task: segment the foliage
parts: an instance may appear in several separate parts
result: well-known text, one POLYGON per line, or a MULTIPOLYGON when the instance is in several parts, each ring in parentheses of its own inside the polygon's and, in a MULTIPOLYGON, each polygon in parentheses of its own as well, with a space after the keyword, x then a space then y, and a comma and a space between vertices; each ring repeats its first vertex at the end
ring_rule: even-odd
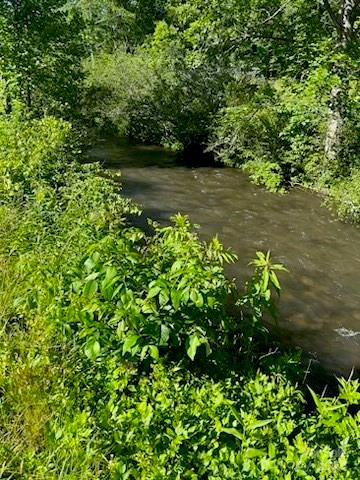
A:
POLYGON ((149 44, 131 55, 120 49, 110 54, 99 54, 86 64, 89 101, 89 109, 100 127, 114 126, 117 132, 137 141, 151 143, 160 143, 178 150, 183 150, 195 145, 200 144, 206 140, 212 115, 218 110, 222 95, 219 85, 222 80, 217 70, 203 65, 197 65, 187 57, 180 43, 173 44, 175 32, 161 22, 149 44))
POLYGON ((60 176, 64 174, 70 162, 71 155, 75 153, 76 145, 71 145, 70 126, 64 122, 49 117, 38 121, 23 121, 21 131, 19 131, 20 112, 10 118, 0 118, 0 195, 3 202, 8 196, 16 196, 22 199, 22 196, 36 193, 40 196, 45 195, 47 186, 56 187, 60 182, 60 176), (68 148, 70 144, 72 151, 68 148))
MULTIPOLYGON (((205 151, 227 165, 245 168, 256 183, 262 184, 272 191, 281 191, 297 184, 330 192, 338 177, 349 177, 352 168, 358 166, 359 111, 358 107, 359 45, 358 25, 359 5, 352 2, 348 22, 345 17, 345 1, 316 2, 279 0, 275 1, 201 0, 181 1, 173 0, 161 6, 162 14, 151 18, 162 19, 157 23, 147 19, 148 33, 134 48, 120 54, 116 46, 92 57, 89 73, 89 101, 86 109, 100 119, 99 126, 113 125, 117 131, 136 141, 158 143, 191 156, 205 151)), ((118 47, 124 44, 113 38, 118 47)))
POLYGON ((50 113, 61 114, 67 116, 74 114, 80 94, 80 86, 82 77, 80 64, 83 53, 83 48, 79 41, 79 33, 82 26, 80 21, 76 16, 69 20, 62 8, 65 4, 65 0, 24 0, 20 2, 14 1, 1 2, 0 11, 0 79, 6 83, 6 110, 11 111, 13 104, 17 99, 27 106, 28 110, 37 114, 50 113))
POLYGON ((181 478, 192 479, 205 477, 210 479, 229 478, 269 479, 286 478, 350 478, 359 468, 356 450, 359 440, 359 418, 349 418, 346 414, 347 405, 359 401, 358 385, 343 385, 339 400, 323 399, 314 396, 319 413, 308 417, 303 412, 303 398, 300 392, 280 375, 266 375, 258 373, 254 378, 229 378, 224 382, 215 382, 208 378, 197 379, 175 367, 169 371, 159 364, 149 377, 141 378, 136 384, 132 394, 125 395, 126 384, 121 386, 117 395, 108 405, 112 413, 111 440, 115 456, 111 463, 112 479, 121 474, 124 478, 181 478))
POLYGON ((70 0, 67 4, 67 10, 70 14, 70 18, 74 15, 80 15, 84 24, 84 28, 82 34, 84 43, 88 51, 89 55, 93 56, 98 52, 107 53, 111 53, 120 48, 131 51, 138 45, 142 43, 147 35, 153 32, 156 21, 161 19, 165 12, 167 0, 70 0))
POLYGON ((342 219, 355 223, 359 223, 360 217, 360 172, 356 168, 352 173, 350 177, 339 179, 333 186, 330 194, 326 201, 327 205, 336 210, 342 219))
POLYGON ((359 124, 356 64, 353 47, 329 56, 338 34, 326 35, 332 20, 308 1, 231 0, 151 2, 145 1, 72 2, 27 0, 22 2, 3 2, 0 7, 0 95, 4 104, 0 114, 0 423, 0 477, 32 479, 199 479, 353 479, 359 477, 360 417, 359 382, 341 380, 338 397, 325 398, 310 390, 311 401, 305 401, 301 366, 294 354, 267 355, 269 339, 262 319, 268 314, 275 320, 281 288, 278 275, 285 267, 273 263, 270 255, 259 252, 253 262, 254 274, 241 295, 224 275, 224 266, 235 258, 217 239, 202 243, 187 218, 177 214, 166 228, 150 222, 151 234, 129 225, 128 216, 139 214, 139 209, 119 194, 120 184, 95 165, 86 165, 70 123, 44 114, 46 110, 68 115, 77 102, 83 39, 89 52, 87 89, 88 117, 96 111, 95 124, 103 126, 110 120, 117 129, 137 138, 162 142, 181 149, 210 142, 223 161, 244 166, 258 180, 273 190, 296 181, 329 185, 337 174, 343 175, 333 190, 334 200, 343 199, 343 215, 358 216, 359 181, 356 134, 359 124), (349 81, 341 154, 331 166, 321 155, 328 117, 327 100, 334 88, 349 81), (334 60, 346 70, 329 68, 334 60), (289 56, 289 37, 296 42, 289 56), (235 298, 236 309, 227 305, 235 298))
MULTIPOLYGON (((89 124, 96 127, 100 131, 113 130, 121 135, 130 135, 130 125, 133 121, 135 106, 141 102, 145 103, 144 99, 151 98, 154 82, 155 73, 148 60, 142 52, 132 55, 128 54, 121 48, 112 53, 100 53, 85 63, 85 70, 87 74, 85 84, 87 101, 85 103, 84 116, 89 117, 89 111, 92 117, 88 118, 89 124)), ((151 106, 141 112, 137 112, 139 116, 136 121, 139 132, 139 138, 145 137, 149 141, 155 142, 159 140, 159 128, 154 128, 154 121, 151 117, 151 106), (148 125, 147 121, 151 122, 152 127, 148 125), (150 132, 153 127, 154 132, 150 132)))
POLYGON ((8 154, 2 149, 2 174, 11 178, 0 206, 0 333, 2 345, 0 356, 0 454, 1 476, 5 478, 73 479, 162 478, 301 478, 354 479, 359 471, 359 413, 350 416, 349 407, 359 404, 359 383, 341 381, 340 396, 331 399, 321 398, 312 393, 316 410, 310 414, 304 408, 304 396, 286 374, 293 357, 275 357, 269 362, 261 360, 264 351, 255 346, 256 335, 263 330, 261 319, 265 313, 276 315, 274 293, 279 296, 280 286, 277 274, 283 267, 272 263, 269 255, 258 253, 254 263, 255 273, 239 303, 239 318, 230 316, 226 307, 228 294, 233 292, 232 286, 225 278, 222 265, 234 258, 216 239, 208 244, 200 242, 186 218, 177 215, 172 226, 162 227, 152 223, 153 232, 150 236, 126 224, 125 216, 138 210, 119 195, 117 185, 94 168, 74 162, 65 169, 57 162, 71 155, 73 142, 69 125, 51 118, 26 123, 19 115, 2 120, 2 138, 17 137, 8 154), (23 177, 16 162, 16 152, 26 164, 23 177), (39 189, 46 190, 48 195, 39 197, 39 189), (230 353, 231 361, 226 368, 226 358, 230 353), (44 148, 51 140, 54 148, 44 148))
POLYGON ((264 185, 270 192, 277 193, 284 193, 284 187, 283 189, 284 182, 283 174, 281 171, 281 167, 276 162, 266 161, 262 161, 264 162, 253 160, 255 161, 249 161, 244 164, 244 171, 250 174, 250 177, 253 182, 258 185, 264 185))

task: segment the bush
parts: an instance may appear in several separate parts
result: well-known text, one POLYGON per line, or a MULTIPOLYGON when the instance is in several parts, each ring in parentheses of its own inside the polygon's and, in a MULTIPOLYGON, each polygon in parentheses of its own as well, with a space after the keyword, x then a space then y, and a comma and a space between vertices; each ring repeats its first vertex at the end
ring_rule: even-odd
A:
POLYGON ((0 119, 0 194, 3 200, 10 196, 20 198, 25 195, 33 194, 46 185, 52 188, 57 187, 70 164, 70 160, 75 153, 75 147, 72 143, 71 128, 68 123, 49 117, 39 120, 22 120, 20 112, 9 117, 5 116, 0 119))
POLYGON ((113 459, 110 463, 111 478, 179 478, 190 479, 203 478, 214 479, 227 478, 231 479, 246 478, 250 479, 309 478, 349 479, 359 471, 359 460, 356 452, 359 444, 359 415, 352 420, 346 415, 347 407, 356 398, 359 402, 358 383, 352 386, 343 384, 339 400, 316 399, 318 413, 308 416, 304 412, 302 394, 281 375, 266 375, 259 373, 252 378, 229 377, 225 382, 215 382, 206 377, 197 378, 176 368, 168 369, 158 364, 150 376, 144 377, 134 382, 131 378, 124 382, 120 374, 121 387, 108 404, 110 423, 106 425, 110 435, 106 442, 113 455, 113 459))
POLYGON ((326 204, 336 211, 342 219, 355 223, 359 223, 360 219, 360 170, 354 169, 351 176, 340 179, 332 185, 328 193, 328 198, 325 200, 326 204))
POLYGON ((258 254, 254 263, 255 273, 239 303, 239 317, 230 316, 226 307, 228 295, 234 291, 232 285, 224 276, 223 265, 234 258, 216 239, 207 244, 200 242, 186 218, 176 215, 171 226, 162 228, 152 223, 153 235, 148 235, 126 223, 126 216, 138 210, 118 194, 118 186, 98 169, 74 162, 68 169, 61 160, 69 158, 68 125, 49 119, 23 124, 18 117, 2 121, 3 132, 7 128, 17 137, 9 155, 3 150, 3 170, 10 180, 9 196, 2 196, 0 207, 0 389, 0 476, 7 478, 42 479, 108 479, 225 478, 274 479, 303 478, 354 479, 360 470, 358 454, 360 413, 350 415, 350 407, 360 403, 359 382, 341 382, 339 398, 319 398, 313 393, 314 412, 305 411, 303 395, 288 376, 289 362, 301 370, 293 357, 272 357, 271 364, 264 359, 256 340, 264 313, 276 314, 273 292, 281 293, 276 272, 283 267, 271 263, 270 255, 258 254), (27 161, 24 175, 16 161, 17 155, 27 161), (39 197, 39 186, 49 193, 39 197), (51 139, 55 148, 45 148, 51 139))
POLYGON ((161 144, 176 150, 185 150, 192 146, 205 145, 212 118, 222 103, 224 75, 220 73, 218 68, 203 64, 199 58, 191 58, 186 49, 185 42, 176 38, 176 29, 160 21, 154 34, 144 45, 131 55, 119 50, 111 54, 99 54, 86 63, 87 79, 87 117, 91 116, 97 126, 109 128, 138 142, 161 144))
POLYGON ((284 192, 285 190, 283 186, 285 182, 284 181, 283 173, 279 164, 271 161, 257 161, 255 160, 246 162, 243 167, 244 171, 250 174, 250 177, 255 184, 259 185, 263 185, 271 192, 284 192))
POLYGON ((224 109, 215 123, 212 137, 210 141, 210 149, 218 159, 227 165, 239 167, 248 162, 254 162, 271 161, 280 163, 288 145, 280 135, 288 119, 279 109, 279 100, 276 96, 276 92, 269 86, 256 87, 244 84, 235 86, 230 90, 231 94, 228 103, 236 103, 224 109))
POLYGON ((247 165, 246 169, 253 175, 256 183, 262 183, 273 191, 298 182, 314 184, 320 175, 321 165, 325 166, 322 156, 327 115, 326 93, 331 89, 331 79, 325 69, 318 68, 308 79, 306 85, 286 78, 264 84, 235 84, 229 90, 229 107, 225 108, 215 124, 209 148, 219 160, 229 165, 240 167, 247 165))
MULTIPOLYGON (((133 122, 131 113, 137 109, 136 105, 150 98, 153 89, 155 73, 152 68, 148 58, 141 52, 131 55, 120 49, 111 54, 101 53, 85 63, 86 79, 86 86, 85 95, 86 101, 84 113, 91 125, 102 131, 113 130, 120 135, 130 135, 129 129, 133 122)), ((147 112, 139 113, 139 121, 146 132, 150 127, 140 120, 147 112)), ((154 142, 158 135, 153 136, 154 142)), ((151 135, 148 140, 152 140, 151 135)))

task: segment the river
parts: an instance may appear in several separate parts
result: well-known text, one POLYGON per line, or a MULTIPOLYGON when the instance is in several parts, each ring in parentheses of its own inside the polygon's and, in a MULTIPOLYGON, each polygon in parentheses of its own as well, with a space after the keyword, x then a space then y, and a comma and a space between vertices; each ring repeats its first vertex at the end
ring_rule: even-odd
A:
POLYGON ((289 273, 280 275, 283 288, 281 302, 279 323, 282 339, 285 343, 298 346, 308 352, 315 363, 319 363, 330 373, 348 375, 353 368, 360 370, 360 229, 339 221, 326 209, 321 206, 321 198, 317 195, 297 188, 285 195, 272 194, 262 188, 252 185, 244 174, 236 169, 216 167, 189 167, 178 162, 175 157, 158 147, 130 146, 121 142, 105 141, 92 150, 91 158, 99 161, 109 169, 122 171, 123 193, 142 206, 145 216, 166 224, 172 214, 179 212, 189 215, 192 222, 201 225, 200 236, 206 240, 217 234, 224 245, 231 248, 239 257, 238 262, 227 269, 228 275, 235 278, 240 288, 251 273, 248 264, 258 250, 271 251, 274 259, 288 267, 289 273))

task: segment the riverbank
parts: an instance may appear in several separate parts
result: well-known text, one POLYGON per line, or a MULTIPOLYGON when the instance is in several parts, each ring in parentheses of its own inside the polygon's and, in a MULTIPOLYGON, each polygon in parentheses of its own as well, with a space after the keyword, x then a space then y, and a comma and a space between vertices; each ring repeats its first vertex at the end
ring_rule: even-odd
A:
POLYGON ((210 240, 215 234, 238 255, 239 259, 234 265, 226 267, 229 278, 237 278, 240 289, 251 273, 248 264, 257 250, 270 250, 276 259, 288 267, 289 273, 281 275, 283 290, 280 305, 280 326, 282 339, 288 345, 298 345, 309 353, 315 364, 319 362, 331 373, 348 376, 354 367, 358 369, 360 356, 359 315, 360 296, 357 287, 359 280, 356 265, 360 263, 360 258, 357 246, 360 242, 360 232, 356 227, 340 222, 322 206, 322 198, 308 190, 296 189, 284 196, 272 194, 260 187, 253 186, 245 175, 237 169, 221 167, 191 167, 178 162, 175 156, 158 147, 129 145, 125 142, 115 142, 107 140, 91 151, 91 157, 101 162, 112 171, 121 173, 124 194, 144 207, 144 215, 136 222, 144 228, 147 216, 166 226, 170 216, 180 211, 189 215, 192 222, 201 225, 200 235, 203 240, 210 240))
POLYGON ((177 214, 170 227, 152 225, 156 233, 150 236, 126 223, 126 216, 138 214, 132 202, 118 194, 118 185, 105 177, 103 170, 78 163, 74 157, 74 141, 69 124, 50 118, 28 121, 17 116, 0 120, 0 136, 6 148, 0 149, 1 182, 0 263, 1 328, 0 381, 1 394, 0 413, 0 473, 3 478, 72 479, 107 479, 228 478, 277 479, 285 476, 334 479, 355 478, 359 470, 359 414, 352 416, 352 407, 360 402, 359 383, 341 381, 339 397, 323 398, 312 392, 311 403, 304 404, 305 388, 298 386, 307 378, 296 357, 284 354, 269 355, 261 321, 265 312, 274 312, 274 300, 279 292, 279 267, 264 255, 258 254, 253 277, 238 302, 240 316, 230 316, 226 310, 226 299, 235 288, 225 275, 223 266, 235 259, 217 240, 201 243, 187 219, 177 214))

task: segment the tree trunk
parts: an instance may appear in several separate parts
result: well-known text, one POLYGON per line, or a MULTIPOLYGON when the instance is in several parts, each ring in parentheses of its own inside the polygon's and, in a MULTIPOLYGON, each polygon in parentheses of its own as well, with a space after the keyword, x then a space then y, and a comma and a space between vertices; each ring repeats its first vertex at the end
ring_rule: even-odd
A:
MULTIPOLYGON (((341 70, 341 66, 335 63, 334 70, 340 78, 341 83, 332 89, 329 107, 329 114, 326 138, 325 141, 325 157, 328 162, 334 163, 338 157, 340 151, 341 145, 342 130, 344 122, 344 115, 345 111, 344 104, 344 97, 346 93, 344 90, 344 84, 341 80, 343 76, 341 70)), ((338 33, 337 48, 338 52, 346 52, 352 40, 353 32, 354 11, 356 6, 355 0, 342 0, 340 10, 338 16, 333 12, 328 1, 324 2, 325 7, 338 33)))
POLYGON ((339 152, 341 144, 341 137, 343 120, 342 103, 342 91, 341 87, 337 86, 332 89, 330 102, 329 109, 329 115, 326 138, 325 143, 325 157, 328 162, 334 163, 338 157, 339 152))
POLYGON ((353 33, 353 27, 352 20, 353 14, 355 7, 355 0, 343 0, 343 2, 340 14, 341 22, 341 33, 339 41, 339 46, 341 50, 346 50, 350 44, 353 33))

